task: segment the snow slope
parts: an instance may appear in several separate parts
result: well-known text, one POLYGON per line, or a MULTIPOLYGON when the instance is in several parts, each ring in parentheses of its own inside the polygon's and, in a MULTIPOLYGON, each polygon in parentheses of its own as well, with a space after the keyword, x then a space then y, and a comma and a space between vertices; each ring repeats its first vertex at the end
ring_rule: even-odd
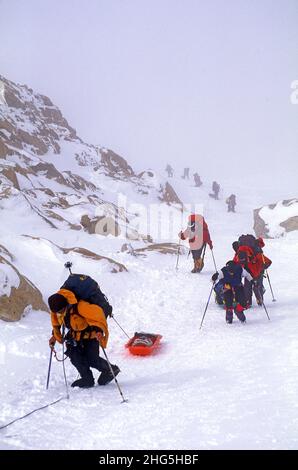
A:
MULTIPOLYGON (((114 259, 125 264, 129 271, 116 275, 99 269, 95 261, 74 267, 79 271, 85 271, 97 278, 114 307, 115 318, 129 335, 139 330, 163 334, 162 347, 155 356, 143 358, 130 356, 124 348, 127 338, 113 320, 109 320, 111 335, 107 353, 112 363, 117 363, 121 369, 118 380, 128 403, 123 404, 115 383, 86 390, 70 389, 70 397, 0 431, 0 449, 298 449, 298 405, 296 400, 298 389, 297 290, 293 289, 297 283, 298 269, 294 259, 298 246, 298 236, 293 232, 282 239, 266 241, 265 253, 273 260, 270 276, 277 302, 272 304, 268 285, 265 300, 271 320, 267 319, 264 310, 255 305, 247 314, 247 322, 244 326, 235 320, 231 326, 224 322, 224 313, 212 299, 201 331, 199 327, 211 286, 210 278, 214 270, 211 254, 207 249, 204 271, 200 274, 190 274, 191 258, 180 257, 179 270, 175 272, 176 256, 151 253, 145 259, 116 251, 115 242, 108 239, 100 242, 107 255, 112 251, 114 259)), ((42 312, 31 312, 17 324, 1 323, 0 340, 1 387, 0 392, 0 426, 36 408, 66 395, 61 363, 54 361, 49 390, 45 390, 49 351, 47 343, 51 331, 49 316, 42 312)), ((179 197, 187 204, 193 202, 201 204, 213 238, 215 259, 219 269, 232 255, 231 244, 239 234, 252 231, 252 211, 262 200, 261 194, 254 200, 240 188, 232 188, 239 196, 236 214, 227 214, 223 196, 218 202, 209 198, 207 187, 195 188, 185 181, 174 179, 172 183, 179 197)), ((60 286, 66 274, 62 264, 65 259, 54 256, 52 247, 29 242, 26 259, 16 252, 23 273, 29 276, 47 296, 60 286)), ((99 241, 95 236, 69 231, 55 231, 42 226, 43 235, 63 246, 73 246, 74 237, 80 237, 80 245, 94 250, 99 241)), ((77 377, 75 369, 66 361, 68 384, 77 377)), ((8 232, 5 237, 6 246, 11 249, 8 232)))

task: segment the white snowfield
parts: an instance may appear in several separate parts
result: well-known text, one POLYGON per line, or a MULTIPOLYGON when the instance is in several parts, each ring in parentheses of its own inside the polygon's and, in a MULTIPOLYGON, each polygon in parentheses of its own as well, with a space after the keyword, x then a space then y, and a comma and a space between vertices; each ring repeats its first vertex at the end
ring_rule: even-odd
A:
MULTIPOLYGON (((235 317, 232 325, 225 324, 225 312, 215 304, 213 295, 201 331, 199 327, 211 287, 210 277, 215 272, 210 250, 206 250, 205 265, 202 274, 191 274, 192 260, 185 255, 180 258, 178 271, 175 270, 176 256, 150 253, 146 259, 119 252, 120 242, 71 231, 59 231, 39 226, 38 233, 62 246, 75 246, 75 241, 82 246, 113 257, 127 266, 129 273, 111 274, 93 260, 74 266, 74 272, 84 272, 96 278, 113 305, 115 318, 131 337, 136 330, 163 334, 160 351, 150 357, 130 356, 124 346, 128 339, 114 321, 109 318, 110 336, 107 353, 110 360, 122 369, 117 378, 127 403, 123 403, 115 383, 89 389, 70 389, 70 398, 35 413, 0 431, 0 449, 7 449, 218 449, 298 449, 298 342, 297 231, 279 239, 266 241, 264 252, 274 262, 269 272, 277 303, 273 301, 267 281, 265 299, 270 321, 264 310, 256 305, 246 313, 247 323, 243 325, 235 317)), ((53 360, 49 391, 45 389, 50 352, 48 346, 51 329, 49 315, 43 312, 31 312, 17 324, 1 322, 0 335, 1 392, 0 426, 46 404, 66 396, 62 364, 53 360)), ((252 210, 260 204, 270 202, 269 196, 254 201, 244 188, 231 188, 237 196, 236 214, 228 213, 224 202, 228 192, 217 202, 208 197, 209 187, 193 188, 190 183, 175 178, 171 182, 184 202, 202 202, 213 241, 217 267, 221 268, 233 255, 231 244, 240 234, 252 232, 252 210)), ((59 288, 67 274, 62 264, 67 261, 47 243, 39 240, 29 240, 26 249, 18 249, 17 241, 21 234, 36 230, 28 217, 18 229, 15 238, 10 238, 10 232, 17 223, 12 212, 10 222, 0 241, 15 254, 17 267, 42 290, 45 298, 59 288)), ((68 384, 77 378, 76 371, 67 359, 66 368, 68 384)), ((57 346, 58 356, 62 356, 61 347, 57 346)))

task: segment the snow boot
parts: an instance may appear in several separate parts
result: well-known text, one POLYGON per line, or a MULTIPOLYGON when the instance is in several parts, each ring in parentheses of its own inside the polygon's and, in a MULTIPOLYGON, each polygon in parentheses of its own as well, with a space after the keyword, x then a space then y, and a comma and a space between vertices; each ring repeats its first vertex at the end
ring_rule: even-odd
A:
POLYGON ((231 324, 232 324, 233 320, 233 310, 229 308, 227 308, 226 311, 226 323, 231 324))
POLYGON ((197 273, 201 272, 202 268, 203 270, 204 263, 202 259, 203 258, 199 258, 195 260, 194 261, 194 267, 191 272, 193 273, 197 273))
POLYGON ((115 377, 119 374, 120 370, 118 366, 116 365, 111 365, 114 375, 111 372, 110 370, 104 371, 101 374, 98 379, 98 385, 105 385, 112 381, 114 378, 115 375, 115 377))
POLYGON ((234 309, 235 314, 241 323, 245 323, 246 322, 246 318, 243 312, 244 308, 241 304, 237 304, 237 305, 234 309))
POLYGON ((72 387, 89 388, 93 387, 94 385, 94 379, 92 375, 90 376, 86 376, 76 380, 71 384, 72 387))

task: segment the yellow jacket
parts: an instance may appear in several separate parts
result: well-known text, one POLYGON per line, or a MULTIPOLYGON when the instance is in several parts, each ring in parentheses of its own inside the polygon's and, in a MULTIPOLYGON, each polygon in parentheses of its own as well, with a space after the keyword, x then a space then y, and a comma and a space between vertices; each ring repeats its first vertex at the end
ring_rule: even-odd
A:
MULTIPOLYGON (((78 302, 75 296, 71 291, 65 289, 61 289, 57 292, 64 296, 70 305, 75 305, 69 309, 70 314, 69 317, 70 329, 74 339, 79 340, 86 336, 81 334, 88 326, 95 326, 101 329, 103 333, 103 336, 101 340, 101 345, 105 348, 107 345, 109 334, 107 322, 102 308, 97 305, 88 303, 88 302, 81 300, 78 302)), ((61 327, 64 323, 65 326, 65 314, 58 314, 51 311, 51 320, 53 328, 53 335, 58 342, 62 342, 61 327)), ((96 332, 90 332, 86 337, 91 339, 96 337, 96 332)))

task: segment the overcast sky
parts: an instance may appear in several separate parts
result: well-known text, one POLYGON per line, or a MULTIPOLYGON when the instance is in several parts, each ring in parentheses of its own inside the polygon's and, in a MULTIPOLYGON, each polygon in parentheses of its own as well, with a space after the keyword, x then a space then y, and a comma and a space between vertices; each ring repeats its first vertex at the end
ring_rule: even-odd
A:
POLYGON ((180 171, 183 166, 189 166, 203 176, 216 172, 215 178, 220 179, 220 174, 242 174, 267 171, 275 179, 282 164, 290 178, 297 172, 298 140, 298 105, 291 104, 291 83, 298 78, 298 0, 30 0, 0 0, 0 73, 14 81, 27 84, 35 90, 47 95, 60 107, 64 115, 84 140, 111 148, 126 158, 138 170, 151 167, 164 168, 167 161, 180 171))

